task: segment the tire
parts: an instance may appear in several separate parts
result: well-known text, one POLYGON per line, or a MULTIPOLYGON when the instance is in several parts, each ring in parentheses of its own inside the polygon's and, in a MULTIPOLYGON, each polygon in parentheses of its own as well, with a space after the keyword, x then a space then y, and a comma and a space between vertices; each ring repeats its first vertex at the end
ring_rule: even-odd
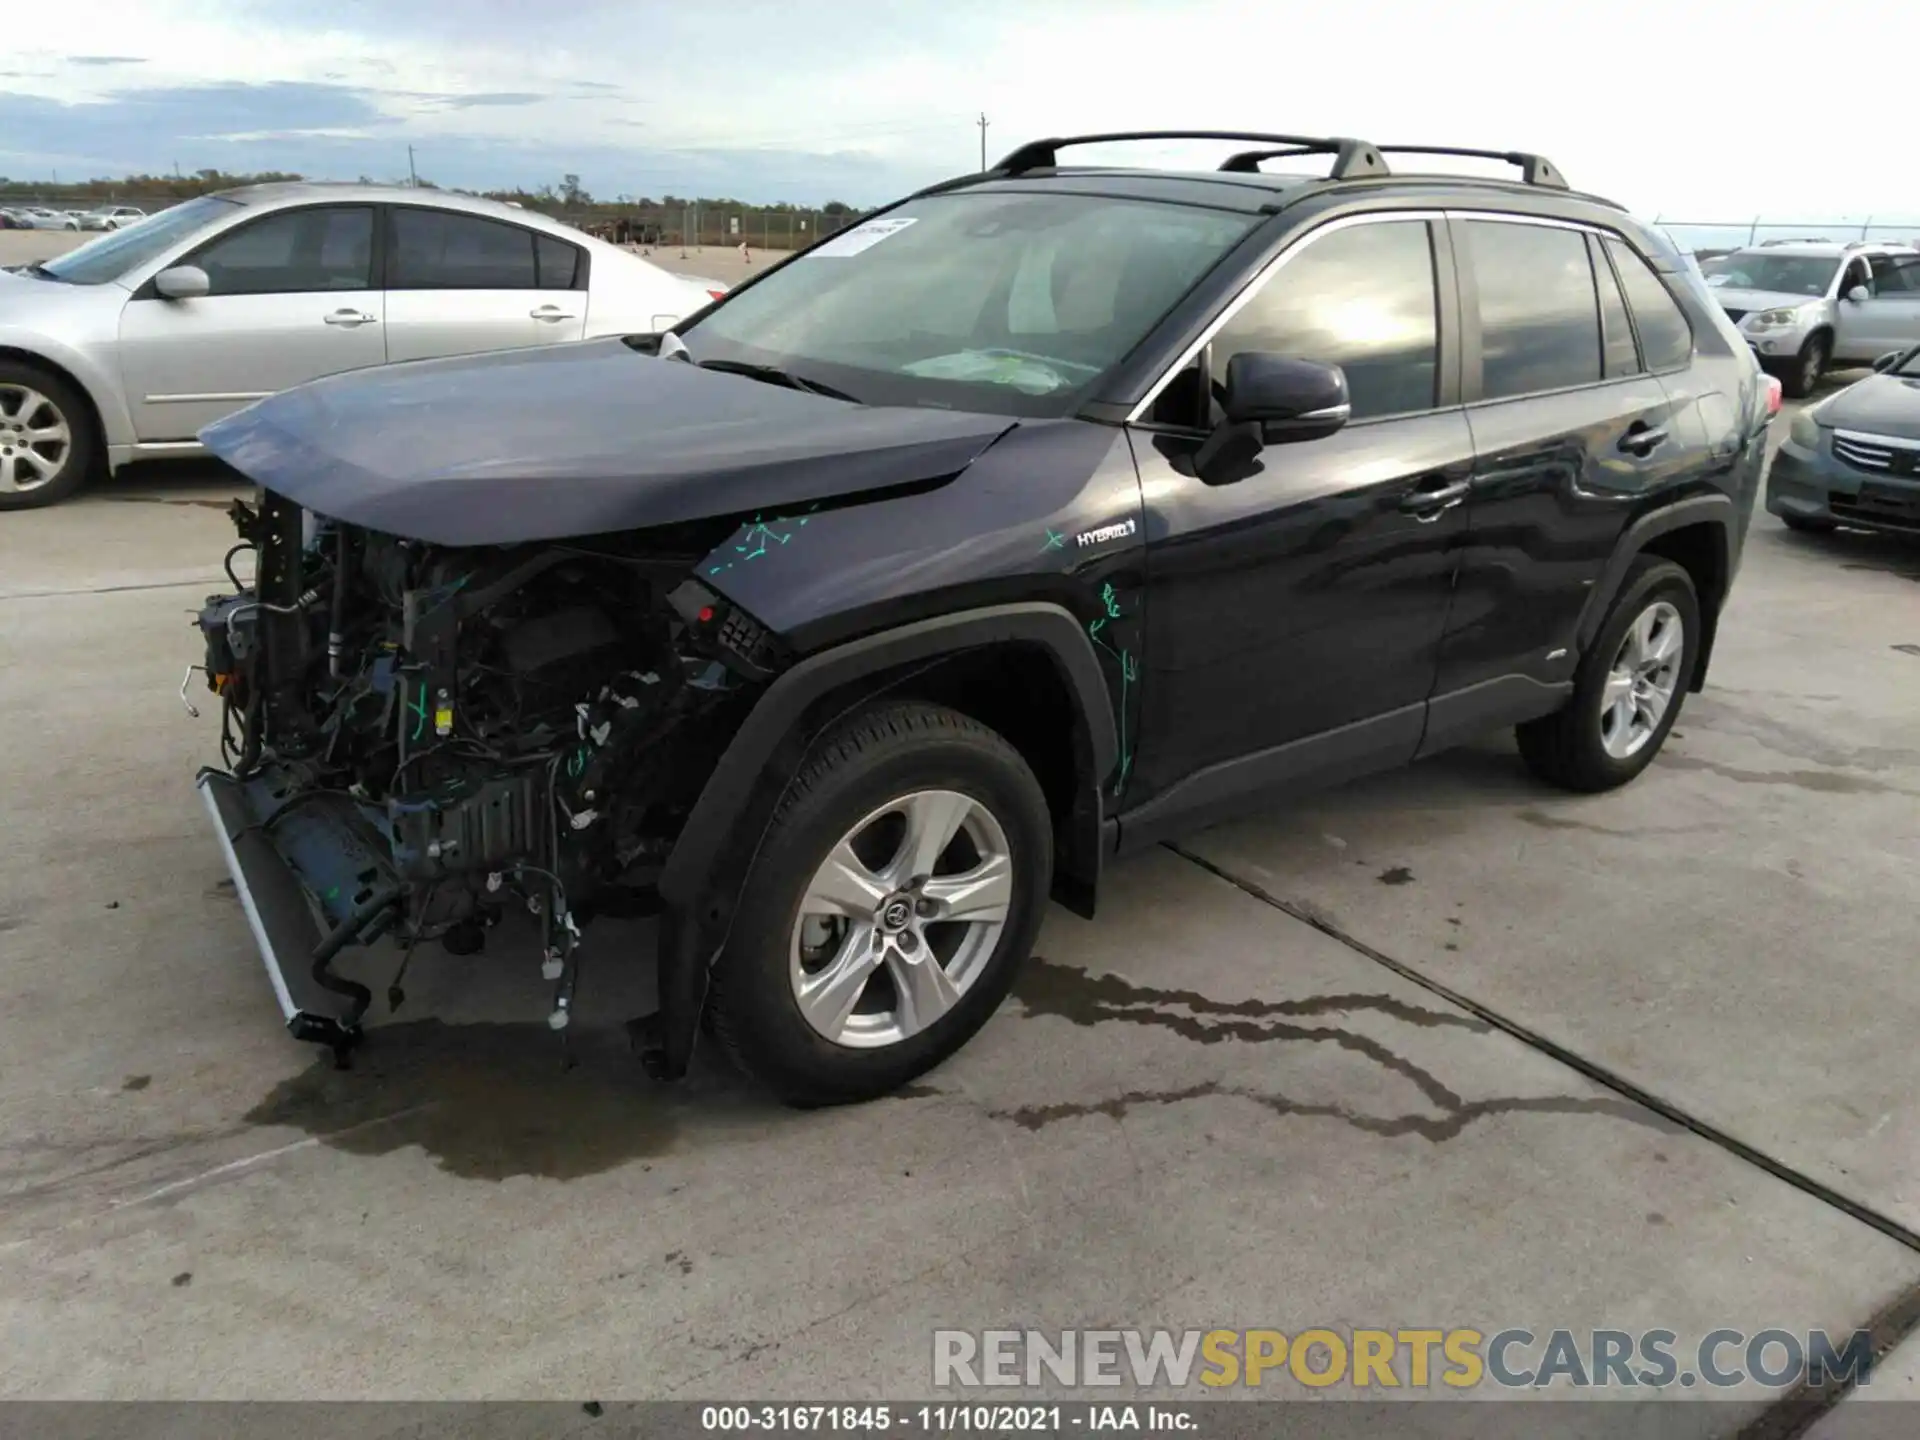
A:
POLYGON ((1690 575, 1678 564, 1652 555, 1635 559, 1621 589, 1577 671, 1573 696, 1561 711, 1516 727, 1521 758, 1536 775, 1552 784, 1575 792, 1592 793, 1616 788, 1635 778, 1657 755, 1680 712, 1700 652, 1701 626, 1698 600, 1690 575), (1621 692, 1615 673, 1616 662, 1630 661, 1629 639, 1639 621, 1654 616, 1653 638, 1658 641, 1666 624, 1677 625, 1678 653, 1651 674, 1652 685, 1621 692), (1668 698, 1649 726, 1636 699, 1662 689, 1668 698), (1622 724, 1621 708, 1631 710, 1632 723, 1622 724))
POLYGON ((1787 398, 1804 399, 1815 390, 1823 377, 1830 359, 1830 338, 1823 333, 1815 333, 1804 343, 1794 362, 1785 368, 1780 375, 1783 393, 1787 398))
MULTIPOLYGON (((1045 908, 1052 870, 1052 823, 1043 790, 1020 754, 995 732, 956 711, 905 701, 880 707, 845 722, 827 737, 784 795, 740 899, 732 932, 712 978, 708 1001, 711 1030, 738 1067, 790 1105, 809 1107, 863 1101, 888 1094, 951 1056, 977 1032, 1004 999, 1034 942, 1045 908), (955 868, 976 877, 1004 873, 1004 917, 1000 922, 923 919, 955 868), (819 908, 827 861, 837 851, 859 863, 860 884, 839 891, 859 901, 834 918, 819 908), (918 883, 911 877, 909 811, 923 820, 920 833, 937 834, 956 816, 952 840, 918 883), (915 1018, 913 993, 925 995, 930 1022, 915 1018), (815 998, 803 1012, 803 988, 815 998)), ((975 877, 976 899, 999 899, 1001 889, 975 877)))
POLYGON ((33 509, 58 503, 75 494, 91 477, 100 460, 91 407, 70 383, 32 364, 0 359, 0 511, 33 509), (29 429, 44 431, 56 427, 64 431, 64 440, 23 444, 29 429), (47 461, 55 461, 50 474, 45 473, 47 461), (30 448, 34 461, 21 459, 30 448))
POLYGON ((1816 534, 1832 533, 1837 527, 1837 523, 1833 520, 1817 517, 1811 517, 1782 512, 1779 516, 1783 524, 1791 530, 1803 533, 1816 534))

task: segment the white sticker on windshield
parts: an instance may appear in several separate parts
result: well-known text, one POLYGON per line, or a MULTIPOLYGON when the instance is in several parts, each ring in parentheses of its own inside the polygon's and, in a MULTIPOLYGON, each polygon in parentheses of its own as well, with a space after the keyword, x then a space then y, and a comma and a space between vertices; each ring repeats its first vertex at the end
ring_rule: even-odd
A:
POLYGON ((858 254, 916 222, 916 217, 890 217, 864 222, 834 237, 811 252, 810 258, 842 258, 858 254))
POLYGON ((1717 273, 1707 277, 1707 283, 1711 286, 1717 287, 1726 285, 1731 278, 1728 274, 1722 273, 1717 273))

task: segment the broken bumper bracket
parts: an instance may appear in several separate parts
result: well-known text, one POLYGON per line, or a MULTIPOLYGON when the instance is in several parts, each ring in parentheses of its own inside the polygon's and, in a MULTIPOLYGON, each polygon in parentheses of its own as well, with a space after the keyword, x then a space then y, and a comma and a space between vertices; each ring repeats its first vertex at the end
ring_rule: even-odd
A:
MULTIPOLYGON (((195 779, 289 1033, 296 1039, 328 1046, 342 1062, 361 1039, 359 1016, 365 1005, 352 1002, 342 1014, 340 1000, 349 990, 331 991, 313 971, 341 947, 324 934, 296 873, 272 843, 241 782, 225 771, 204 767, 195 779)), ((334 985, 351 985, 336 978, 334 985)))

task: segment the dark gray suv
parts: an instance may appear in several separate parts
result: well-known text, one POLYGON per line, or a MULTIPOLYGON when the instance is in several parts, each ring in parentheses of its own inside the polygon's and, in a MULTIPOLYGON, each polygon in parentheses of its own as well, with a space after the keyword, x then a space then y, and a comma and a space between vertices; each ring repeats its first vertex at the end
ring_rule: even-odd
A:
POLYGON ((555 1026, 569 1023, 585 932, 597 916, 657 912, 659 1009, 642 1029, 652 1072, 678 1076, 703 1032, 782 1096, 809 1104, 884 1094, 953 1053, 992 1015, 1027 957, 1049 897, 1090 916, 1108 859, 1300 791, 1430 754, 1494 727, 1516 727, 1523 759, 1546 782, 1589 792, 1628 783, 1650 763, 1707 667, 1763 470, 1770 395, 1751 353, 1675 252, 1613 203, 1573 191, 1540 156, 1505 153, 1517 182, 1392 172, 1388 155, 1473 153, 1255 133, 1039 140, 987 171, 924 190, 766 271, 665 333, 368 371, 292 390, 202 432, 207 446, 264 488, 235 518, 259 579, 205 607, 206 675, 226 715, 226 763, 198 780, 292 1032, 345 1050, 358 1039, 374 993, 332 962, 377 937, 475 950, 510 905, 539 916, 555 1026), (1216 171, 1103 170, 1063 162, 1079 144, 1161 138, 1224 140, 1241 147, 1216 171), (1268 160, 1323 156, 1326 175, 1263 174, 1268 160))

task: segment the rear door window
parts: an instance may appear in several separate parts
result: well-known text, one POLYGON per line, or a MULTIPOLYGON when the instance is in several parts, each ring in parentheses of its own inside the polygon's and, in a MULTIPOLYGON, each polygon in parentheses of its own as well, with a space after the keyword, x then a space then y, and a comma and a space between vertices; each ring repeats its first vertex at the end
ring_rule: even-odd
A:
POLYGON ((539 288, 547 290, 567 290, 577 288, 583 278, 582 251, 577 247, 556 237, 538 234, 535 238, 537 261, 537 281, 539 288))
POLYGON ((1474 220, 1462 225, 1478 291, 1484 399, 1499 399, 1596 383, 1602 379, 1602 352, 1598 294, 1583 232, 1532 224, 1474 220))
POLYGON ((392 210, 387 289, 531 290, 541 288, 533 232, 513 225, 466 214, 402 207, 392 210))

